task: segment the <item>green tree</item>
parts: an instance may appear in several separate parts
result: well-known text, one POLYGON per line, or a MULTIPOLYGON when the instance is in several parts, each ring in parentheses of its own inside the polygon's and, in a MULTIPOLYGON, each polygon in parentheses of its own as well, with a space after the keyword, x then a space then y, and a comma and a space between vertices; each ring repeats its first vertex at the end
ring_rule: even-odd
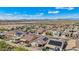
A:
POLYGON ((52 36, 53 35, 52 32, 46 32, 46 35, 48 35, 52 36))
POLYGON ((8 43, 7 45, 4 41, 0 41, 0 51, 7 51, 12 49, 12 48, 8 43))

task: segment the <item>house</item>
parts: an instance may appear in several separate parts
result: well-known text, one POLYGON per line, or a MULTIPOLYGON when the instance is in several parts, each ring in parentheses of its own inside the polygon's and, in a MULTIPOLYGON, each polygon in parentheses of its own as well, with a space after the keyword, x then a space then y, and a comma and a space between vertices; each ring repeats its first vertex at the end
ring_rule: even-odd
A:
POLYGON ((60 31, 52 31, 53 33, 53 37, 58 37, 62 35, 62 32, 60 31))
POLYGON ((24 34, 25 36, 25 33, 21 31, 16 31, 15 35, 19 37, 23 36, 24 34))
POLYGON ((29 43, 34 40, 38 38, 38 35, 37 35, 30 33, 28 34, 27 34, 20 39, 20 41, 25 43, 29 43))
POLYGON ((62 33, 62 37, 64 37, 65 38, 70 36, 68 35, 72 34, 68 31, 70 30, 64 29, 66 30, 62 33))
POLYGON ((4 39, 5 37, 5 36, 4 32, 0 32, 0 39, 4 39))
POLYGON ((13 36, 15 36, 15 32, 13 31, 8 31, 6 32, 5 33, 5 37, 9 39, 7 40, 12 39, 13 36))
POLYGON ((39 47, 43 46, 47 43, 48 39, 48 38, 44 36, 41 36, 39 37, 30 44, 34 47, 39 47))
POLYGON ((37 34, 41 34, 46 31, 44 28, 38 28, 36 31, 37 34))
POLYGON ((56 51, 57 50, 62 51, 60 50, 65 50, 66 46, 67 46, 67 42, 64 40, 52 39, 51 38, 45 46, 46 48, 56 51))
POLYGON ((5 35, 4 32, 0 32, 0 35, 5 35))
POLYGON ((72 29, 74 30, 70 29, 68 31, 68 29, 64 31, 62 36, 71 38, 76 39, 78 39, 79 37, 79 30, 72 29))
POLYGON ((78 39, 79 37, 79 31, 77 31, 73 33, 73 39, 78 39))

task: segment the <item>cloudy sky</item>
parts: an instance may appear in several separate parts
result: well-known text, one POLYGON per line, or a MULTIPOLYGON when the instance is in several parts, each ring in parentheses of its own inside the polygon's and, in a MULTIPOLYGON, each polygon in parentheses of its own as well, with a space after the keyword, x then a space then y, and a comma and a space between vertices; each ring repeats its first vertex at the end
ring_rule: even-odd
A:
POLYGON ((77 7, 0 7, 0 19, 3 20, 12 20, 15 19, 13 20, 22 19, 79 19, 79 8, 77 7))

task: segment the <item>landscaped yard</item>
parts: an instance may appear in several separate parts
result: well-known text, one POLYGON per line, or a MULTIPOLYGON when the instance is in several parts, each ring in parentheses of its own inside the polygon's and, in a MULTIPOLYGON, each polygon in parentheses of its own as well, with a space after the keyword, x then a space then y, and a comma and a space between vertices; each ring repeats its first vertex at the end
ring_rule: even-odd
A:
POLYGON ((7 45, 5 41, 0 41, 0 51, 26 51, 28 50, 21 47, 14 47, 8 44, 7 45))

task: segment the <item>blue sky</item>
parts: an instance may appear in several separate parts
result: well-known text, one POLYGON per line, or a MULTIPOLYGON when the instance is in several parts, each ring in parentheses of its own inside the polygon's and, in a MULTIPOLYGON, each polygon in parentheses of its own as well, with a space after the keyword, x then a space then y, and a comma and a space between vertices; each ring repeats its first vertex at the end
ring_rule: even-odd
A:
POLYGON ((79 19, 79 7, 0 7, 0 19, 3 20, 11 20, 24 19, 79 19))

